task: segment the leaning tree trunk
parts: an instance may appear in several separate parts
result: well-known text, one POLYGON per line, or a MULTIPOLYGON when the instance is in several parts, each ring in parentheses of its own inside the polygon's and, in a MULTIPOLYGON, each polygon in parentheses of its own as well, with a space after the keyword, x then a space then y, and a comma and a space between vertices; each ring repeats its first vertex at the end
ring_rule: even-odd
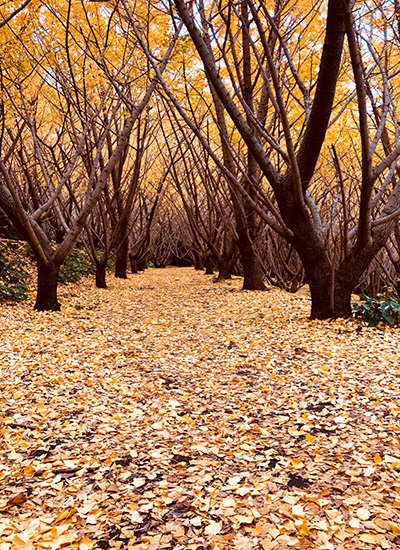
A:
POLYGON ((125 239, 122 244, 118 251, 116 256, 115 273, 115 277, 120 278, 127 279, 128 251, 128 241, 129 240, 125 239))
POLYGON ((96 264, 96 287, 99 288, 107 288, 106 279, 106 272, 107 262, 100 262, 96 264))
POLYGON ((36 302, 33 308, 38 311, 60 311, 60 304, 57 298, 58 276, 59 275, 60 265, 50 262, 44 262, 41 260, 37 260, 37 271, 38 275, 37 280, 37 291, 36 302))

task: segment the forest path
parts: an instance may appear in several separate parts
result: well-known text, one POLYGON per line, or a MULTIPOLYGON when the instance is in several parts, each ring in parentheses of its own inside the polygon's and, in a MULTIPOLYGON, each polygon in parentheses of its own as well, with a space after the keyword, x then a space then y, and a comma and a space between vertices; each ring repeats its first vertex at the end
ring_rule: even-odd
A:
POLYGON ((109 290, 94 289, 92 279, 60 288, 61 313, 34 313, 31 303, 3 306, 0 310, 0 437, 0 550, 123 548, 147 550, 170 549, 263 549, 312 548, 325 549, 398 548, 400 544, 400 437, 400 352, 398 330, 362 328, 354 321, 308 321, 309 299, 273 289, 266 292, 240 292, 241 279, 215 284, 209 277, 190 268, 151 269, 122 281, 109 277, 109 290))

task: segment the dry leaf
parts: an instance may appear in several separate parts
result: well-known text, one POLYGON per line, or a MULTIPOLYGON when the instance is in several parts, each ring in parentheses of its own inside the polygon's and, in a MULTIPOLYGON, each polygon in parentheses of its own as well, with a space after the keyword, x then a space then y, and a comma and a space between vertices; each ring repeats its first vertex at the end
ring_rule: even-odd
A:
POLYGON ((222 523, 220 522, 212 522, 206 526, 204 530, 204 533, 208 535, 216 535, 220 532, 222 527, 222 523))
POLYGON ((366 533, 360 535, 360 540, 362 540, 364 542, 371 544, 379 544, 379 539, 375 536, 371 534, 366 533))
POLYGON ((365 508, 359 508, 356 513, 358 518, 365 521, 369 519, 371 514, 369 510, 365 508))
POLYGON ((82 537, 79 543, 79 550, 91 550, 95 544, 95 541, 93 541, 86 537, 82 537))
POLYGON ((5 507, 18 506, 20 506, 27 501, 27 494, 24 492, 20 492, 9 499, 6 503, 5 507))

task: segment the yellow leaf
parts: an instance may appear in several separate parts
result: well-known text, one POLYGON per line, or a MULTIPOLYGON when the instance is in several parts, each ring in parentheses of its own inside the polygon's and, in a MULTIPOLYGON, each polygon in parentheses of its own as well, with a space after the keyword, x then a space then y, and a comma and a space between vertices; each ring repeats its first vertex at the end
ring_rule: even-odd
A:
POLYGON ((393 534, 398 535, 400 535, 400 526, 399 528, 396 524, 392 523, 391 526, 391 527, 393 534))
POLYGON ((29 536, 26 532, 24 533, 20 533, 14 536, 12 539, 13 544, 19 547, 29 542, 29 536))
POLYGON ((95 542, 91 540, 86 537, 82 537, 79 544, 79 550, 92 550, 90 549, 94 546, 95 542))
POLYGON ((24 474, 27 476, 31 476, 35 474, 36 470, 35 468, 30 465, 27 465, 24 469, 24 474))
POLYGON ((306 520, 304 520, 302 524, 301 529, 300 528, 299 533, 305 536, 309 536, 310 534, 310 532, 308 528, 308 524, 306 520))
POLYGON ((305 437, 305 440, 308 442, 312 443, 314 442, 316 438, 310 434, 308 432, 305 437))
POLYGON ((375 464, 380 464, 382 462, 382 458, 379 453, 376 453, 374 457, 374 460, 375 464))
POLYGON ((362 540, 364 542, 372 544, 378 544, 378 540, 377 537, 371 534, 365 533, 367 534, 364 534, 360 535, 360 540, 362 540))
POLYGON ((292 460, 292 465, 297 469, 301 467, 302 466, 302 462, 301 459, 297 458, 293 459, 292 460))
POLYGON ((249 524, 253 522, 254 521, 254 517, 252 516, 236 515, 238 516, 234 516, 236 520, 240 523, 245 524, 249 524))
POLYGON ((273 541, 269 541, 263 540, 265 541, 261 541, 260 544, 263 549, 264 550, 271 550, 277 546, 278 544, 277 542, 273 541))
POLYGON ((56 522, 59 522, 69 518, 75 514, 77 510, 76 508, 71 508, 73 509, 66 509, 61 511, 58 515, 56 519, 56 522))
MULTIPOLYGON (((51 529, 51 534, 53 537, 54 538, 58 538, 66 531, 70 528, 70 525, 69 524, 65 524, 65 525, 53 527, 53 528, 48 527, 48 529, 51 529)), ((41 529, 41 533, 43 532, 41 529)))

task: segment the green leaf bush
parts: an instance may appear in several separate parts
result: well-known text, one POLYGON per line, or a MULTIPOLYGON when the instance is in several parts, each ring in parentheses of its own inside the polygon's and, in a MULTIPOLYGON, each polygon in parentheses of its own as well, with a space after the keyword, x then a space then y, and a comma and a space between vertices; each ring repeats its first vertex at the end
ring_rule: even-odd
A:
POLYGON ((64 263, 61 267, 58 279, 60 283, 65 284, 79 281, 83 277, 95 272, 95 268, 86 251, 80 248, 75 248, 67 257, 64 263))
POLYGON ((3 239, 0 239, 0 301, 13 300, 27 300, 29 288, 30 266, 25 251, 24 246, 21 242, 3 239))
POLYGON ((355 318, 361 319, 364 322, 371 326, 376 326, 381 323, 390 324, 392 325, 399 324, 400 320, 400 302, 393 299, 386 299, 382 300, 378 298, 365 297, 363 302, 357 304, 353 304, 353 310, 355 318))

